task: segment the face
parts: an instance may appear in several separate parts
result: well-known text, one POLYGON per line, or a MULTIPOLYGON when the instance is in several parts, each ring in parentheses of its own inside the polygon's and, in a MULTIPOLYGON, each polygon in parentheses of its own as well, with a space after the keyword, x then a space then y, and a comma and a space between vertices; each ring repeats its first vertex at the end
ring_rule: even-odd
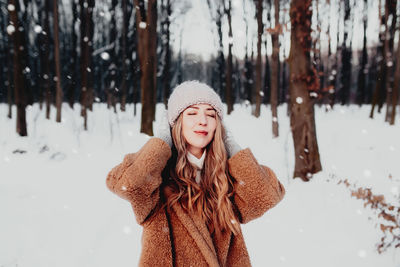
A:
POLYGON ((210 143, 214 136, 217 122, 216 123, 216 118, 217 114, 215 109, 211 105, 207 104, 197 104, 189 107, 183 111, 182 118, 182 132, 186 142, 188 150, 194 155, 197 156, 202 154, 205 147, 210 143))

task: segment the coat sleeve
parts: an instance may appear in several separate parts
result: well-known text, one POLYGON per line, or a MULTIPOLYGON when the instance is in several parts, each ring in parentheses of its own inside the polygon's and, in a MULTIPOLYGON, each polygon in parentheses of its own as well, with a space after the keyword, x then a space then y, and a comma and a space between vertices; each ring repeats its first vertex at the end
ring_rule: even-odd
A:
POLYGON ((139 224, 143 224, 148 216, 155 207, 159 200, 159 187, 162 181, 161 173, 171 155, 171 149, 162 139, 156 138, 150 138, 147 142, 138 152, 129 154, 124 157, 123 162, 113 168, 107 175, 106 184, 109 189, 122 198, 128 200, 131 204, 135 214, 136 219, 139 224))
POLYGON ((238 152, 228 160, 228 164, 230 175, 235 179, 234 188, 233 202, 239 214, 239 219, 240 223, 246 223, 254 219, 259 217, 282 200, 285 194, 285 189, 284 187, 277 178, 275 174, 269 167, 259 164, 248 147, 238 152))

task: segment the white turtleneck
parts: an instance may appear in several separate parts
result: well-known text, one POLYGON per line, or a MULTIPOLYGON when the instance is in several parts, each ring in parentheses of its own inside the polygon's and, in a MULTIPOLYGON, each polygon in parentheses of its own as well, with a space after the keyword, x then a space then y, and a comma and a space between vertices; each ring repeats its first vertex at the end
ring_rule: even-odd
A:
POLYGON ((189 161, 197 167, 197 174, 195 179, 197 183, 199 183, 201 178, 201 171, 203 167, 205 157, 206 153, 206 149, 204 149, 204 151, 200 159, 195 156, 188 151, 187 153, 187 157, 189 161))

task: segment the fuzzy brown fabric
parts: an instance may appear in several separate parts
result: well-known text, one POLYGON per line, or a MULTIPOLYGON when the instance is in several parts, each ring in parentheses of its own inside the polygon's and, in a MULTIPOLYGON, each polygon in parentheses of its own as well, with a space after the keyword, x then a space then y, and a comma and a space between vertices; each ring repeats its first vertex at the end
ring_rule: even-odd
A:
MULTIPOLYGON (((171 149, 164 141, 158 138, 151 138, 138 152, 125 155, 122 163, 113 168, 109 173, 106 180, 107 187, 113 192, 131 203, 137 222, 143 226, 142 249, 139 266, 241 266, 251 266, 247 249, 241 232, 235 236, 231 231, 226 231, 221 235, 211 235, 206 225, 198 215, 185 212, 179 204, 175 204, 170 210, 164 208, 160 209, 156 208, 160 202, 167 193, 160 190, 162 179, 161 174, 171 156, 171 149)), ((285 189, 271 169, 263 165, 258 164, 249 148, 245 148, 234 155, 228 161, 229 173, 236 181, 234 188, 233 204, 240 223, 246 223, 260 216, 281 201, 285 194, 285 189)))

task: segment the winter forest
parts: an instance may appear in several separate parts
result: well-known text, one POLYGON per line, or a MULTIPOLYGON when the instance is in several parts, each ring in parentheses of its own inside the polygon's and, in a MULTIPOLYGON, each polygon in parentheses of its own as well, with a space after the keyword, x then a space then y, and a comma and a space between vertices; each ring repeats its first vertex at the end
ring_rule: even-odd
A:
POLYGON ((155 133, 173 88, 185 80, 197 80, 207 83, 220 95, 224 105, 226 122, 241 146, 251 148, 258 161, 271 167, 286 188, 285 199, 261 218, 242 227, 252 264, 256 266, 377 266, 400 267, 400 123, 399 114, 400 68, 400 0, 81 0, 0 0, 0 266, 131 266, 137 264, 141 246, 141 228, 136 223, 130 207, 106 189, 105 180, 108 171, 122 160, 125 154, 135 152, 155 133))

